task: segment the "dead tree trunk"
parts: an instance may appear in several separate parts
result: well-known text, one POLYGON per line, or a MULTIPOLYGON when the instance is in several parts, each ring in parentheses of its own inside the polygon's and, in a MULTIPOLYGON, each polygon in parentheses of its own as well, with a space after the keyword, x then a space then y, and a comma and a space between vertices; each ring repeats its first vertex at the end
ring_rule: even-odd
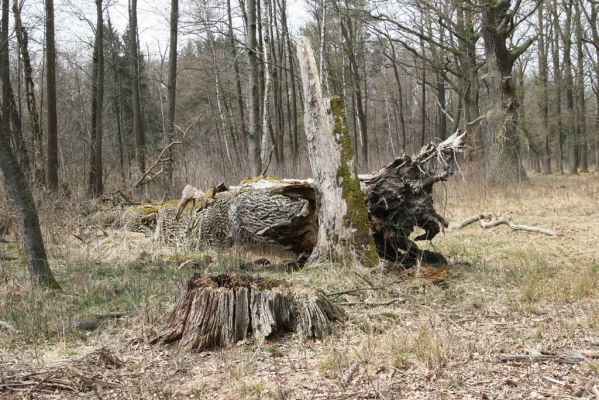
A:
MULTIPOLYGON (((311 180, 269 179, 249 180, 240 186, 227 188, 223 184, 204 192, 187 185, 177 210, 171 203, 130 207, 122 218, 124 227, 130 230, 143 232, 149 235, 157 229, 161 229, 160 236, 166 241, 187 242, 190 247, 197 248, 216 246, 225 247, 233 246, 270 247, 292 251, 300 262, 305 261, 317 245, 320 219, 315 186, 311 180), (165 219, 158 225, 158 215, 165 219), (165 209, 161 215, 160 208, 165 209)), ((437 145, 429 144, 413 157, 402 155, 374 174, 359 176, 361 190, 364 196, 368 215, 368 225, 379 257, 406 265, 414 265, 417 261, 432 262, 444 262, 441 256, 419 249, 415 241, 432 240, 447 224, 443 217, 434 210, 432 187, 436 182, 445 180, 450 176, 455 152, 462 148, 465 135, 456 133, 437 145), (409 239, 417 226, 426 232, 414 239, 409 239)), ((335 238, 335 231, 327 232, 335 238)))
POLYGON ((199 351, 215 347, 225 347, 249 338, 263 339, 279 333, 296 332, 307 338, 323 338, 331 333, 332 323, 343 318, 344 312, 329 300, 322 292, 310 289, 293 287, 288 282, 245 275, 223 275, 207 276, 196 275, 187 282, 168 319, 167 328, 152 339, 152 343, 167 344, 177 342, 177 346, 180 351, 199 351))
POLYGON ((317 260, 331 255, 335 258, 342 258, 352 253, 369 266, 377 265, 378 259, 373 241, 369 231, 368 216, 355 167, 351 142, 345 121, 342 98, 323 99, 317 67, 311 46, 305 37, 297 42, 298 56, 302 76, 305 112, 304 117, 310 163, 314 178, 314 187, 317 199, 319 227, 317 241, 310 260, 317 260))

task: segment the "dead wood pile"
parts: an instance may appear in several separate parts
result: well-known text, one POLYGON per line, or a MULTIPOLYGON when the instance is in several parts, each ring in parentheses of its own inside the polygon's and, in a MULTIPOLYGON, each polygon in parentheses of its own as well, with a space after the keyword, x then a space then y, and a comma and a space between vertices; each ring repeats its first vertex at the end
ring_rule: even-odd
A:
POLYGON ((321 291, 293 286, 286 281, 242 275, 232 275, 223 274, 215 276, 196 275, 189 279, 186 286, 180 295, 167 321, 168 327, 153 339, 152 343, 170 344, 176 342, 178 349, 182 351, 199 351, 215 347, 224 347, 249 338, 261 339, 284 333, 295 332, 307 338, 323 338, 331 333, 332 323, 343 318, 343 311, 329 300, 321 291))
POLYGON ((123 388, 122 384, 108 380, 105 376, 107 371, 122 368, 125 364, 110 352, 104 349, 100 349, 80 359, 52 367, 20 369, 3 368, 0 364, 0 398, 3 392, 12 392, 21 393, 24 398, 31 398, 36 393, 56 396, 58 392, 72 392, 76 393, 93 391, 99 388, 108 388, 116 390, 123 388))

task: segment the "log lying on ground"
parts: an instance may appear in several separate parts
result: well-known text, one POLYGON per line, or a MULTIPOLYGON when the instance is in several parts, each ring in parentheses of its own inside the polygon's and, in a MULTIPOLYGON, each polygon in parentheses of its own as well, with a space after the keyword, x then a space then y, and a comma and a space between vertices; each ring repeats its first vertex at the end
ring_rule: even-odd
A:
MULTIPOLYGON (((217 194, 208 206, 192 211, 187 236, 194 246, 269 243, 277 244, 294 252, 299 256, 308 256, 315 246, 318 230, 318 219, 314 188, 311 180, 293 180, 259 179, 217 194)), ((451 175, 453 158, 462 145, 463 135, 456 133, 443 142, 426 146, 415 157, 401 156, 374 174, 359 176, 362 191, 365 197, 371 231, 380 257, 390 261, 411 264, 423 258, 429 262, 443 259, 421 249, 409 238, 417 226, 426 231, 414 240, 432 240, 448 223, 435 211, 433 200, 433 183, 445 180, 451 175)))
POLYGON ((167 321, 168 327, 150 342, 165 344, 176 343, 180 351, 200 351, 215 347, 225 347, 249 338, 265 338, 282 333, 296 332, 307 338, 323 338, 331 333, 332 323, 343 318, 343 311, 329 300, 321 291, 293 286, 286 281, 240 275, 223 275, 209 276, 196 275, 188 281, 167 321))
MULTIPOLYGON (((137 230, 144 228, 150 231, 160 228, 162 232, 158 236, 165 240, 186 240, 192 248, 214 247, 274 245, 292 251, 302 260, 311 254, 316 243, 319 225, 315 191, 312 180, 258 178, 244 182, 241 186, 226 187, 222 185, 204 192, 187 185, 178 207, 171 202, 165 203, 164 221, 157 225, 159 214, 157 206, 138 206, 126 211, 127 228, 137 230)), ((420 249, 410 237, 417 226, 424 230, 424 234, 416 237, 416 241, 433 239, 448 223, 435 211, 433 200, 433 183, 445 180, 451 175, 455 153, 461 149, 463 136, 457 133, 438 144, 428 144, 415 156, 401 156, 374 174, 359 176, 361 189, 365 196, 370 227, 380 258, 409 265, 420 259, 429 262, 444 260, 420 249)))

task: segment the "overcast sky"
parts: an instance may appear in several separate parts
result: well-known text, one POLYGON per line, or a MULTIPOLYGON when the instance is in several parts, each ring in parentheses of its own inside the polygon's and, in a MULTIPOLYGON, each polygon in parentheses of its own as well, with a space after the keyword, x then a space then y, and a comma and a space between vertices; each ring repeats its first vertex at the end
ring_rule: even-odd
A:
MULTIPOLYGON (((93 31, 86 19, 90 21, 95 25, 95 2, 91 0, 55 0, 56 38, 58 48, 66 50, 70 53, 75 53, 80 57, 90 56, 90 47, 93 40, 93 31), (81 43, 86 41, 90 46, 81 43)), ((138 20, 141 50, 145 53, 150 52, 151 57, 158 57, 160 52, 165 52, 168 47, 170 0, 138 0, 138 20)), ((25 0, 25 7, 23 15, 34 38, 40 40, 43 34, 43 0, 25 0)), ((113 25, 120 33, 124 32, 128 24, 128 0, 111 0, 111 6, 109 10, 110 18, 113 25)), ((290 28, 295 32, 308 20, 304 0, 288 0, 288 13, 290 28)), ((194 0, 180 0, 181 16, 182 22, 190 19, 189 6, 194 0)), ((185 44, 187 38, 183 36, 179 42, 181 46, 185 44)), ((238 3, 234 0, 233 4, 238 3)))

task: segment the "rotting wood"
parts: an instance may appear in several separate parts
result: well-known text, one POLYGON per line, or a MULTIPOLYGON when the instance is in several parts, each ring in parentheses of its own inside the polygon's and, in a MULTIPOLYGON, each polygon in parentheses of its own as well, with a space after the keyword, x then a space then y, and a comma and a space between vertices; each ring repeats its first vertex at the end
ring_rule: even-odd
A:
POLYGON ((368 213, 356 170, 352 146, 345 120, 345 113, 342 99, 338 97, 328 98, 323 97, 314 55, 308 39, 300 38, 297 42, 297 51, 303 86, 304 110, 304 121, 308 152, 314 183, 318 213, 318 231, 317 238, 309 261, 318 261, 325 258, 348 259, 372 267, 378 264, 378 256, 373 238, 369 233, 368 213))
POLYGON ((321 291, 293 286, 286 281, 240 275, 196 275, 190 278, 175 304, 167 322, 167 328, 152 339, 151 343, 169 344, 175 343, 179 351, 199 351, 216 347, 225 347, 250 338, 260 339, 291 332, 295 332, 306 338, 323 338, 331 333, 333 323, 344 318, 344 311, 329 300, 321 291))
MULTIPOLYGON (((154 234, 160 206, 167 209, 161 237, 165 241, 187 242, 191 248, 271 245, 294 252, 298 259, 305 260, 312 252, 317 241, 319 221, 314 183, 311 179, 277 179, 269 177, 260 177, 247 180, 238 186, 227 187, 221 184, 204 192, 189 185, 185 187, 180 202, 170 201, 160 205, 145 205, 128 208, 123 215, 122 224, 126 229, 143 232, 148 236, 154 234)), ((428 144, 417 154, 411 157, 403 155, 373 174, 359 176, 361 190, 365 196, 370 232, 373 237, 379 257, 411 266, 419 262, 444 262, 443 256, 419 249, 414 241, 431 240, 448 224, 434 209, 432 190, 434 183, 445 180, 451 175, 454 156, 462 148, 463 134, 457 132, 439 144, 428 144), (426 232, 414 239, 409 238, 417 226, 426 232)))

